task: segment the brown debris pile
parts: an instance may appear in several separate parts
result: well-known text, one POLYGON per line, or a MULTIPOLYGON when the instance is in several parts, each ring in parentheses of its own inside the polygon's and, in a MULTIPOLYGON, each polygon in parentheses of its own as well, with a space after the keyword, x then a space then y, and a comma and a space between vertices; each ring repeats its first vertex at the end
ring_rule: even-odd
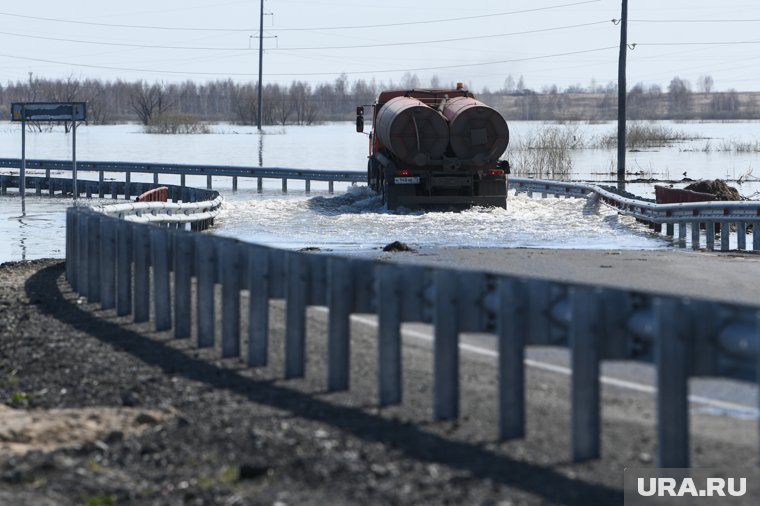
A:
POLYGON ((399 241, 394 241, 383 248, 383 252, 415 252, 416 250, 412 248, 408 245, 399 241))
POLYGON ((706 193, 714 195, 721 201, 736 201, 743 200, 737 189, 728 185, 724 180, 718 179, 714 180, 701 180, 685 187, 685 189, 701 193, 706 193))

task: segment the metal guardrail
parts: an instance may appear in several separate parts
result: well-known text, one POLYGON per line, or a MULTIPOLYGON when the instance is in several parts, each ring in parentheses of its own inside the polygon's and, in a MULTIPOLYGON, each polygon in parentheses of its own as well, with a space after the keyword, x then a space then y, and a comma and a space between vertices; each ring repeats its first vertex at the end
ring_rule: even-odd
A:
MULTIPOLYGON (((124 173, 126 181, 130 182, 130 175, 134 173, 154 174, 154 183, 158 184, 158 174, 181 175, 181 186, 185 187, 185 176, 207 176, 207 190, 212 188, 212 176, 224 176, 231 177, 233 190, 237 189, 238 177, 257 178, 257 188, 260 192, 263 187, 263 179, 281 179, 283 191, 287 191, 287 180, 304 180, 306 192, 310 191, 312 181, 328 182, 328 192, 334 192, 334 182, 366 182, 366 171, 345 171, 324 169, 302 169, 271 167, 249 167, 217 165, 121 162, 107 161, 77 161, 78 172, 99 172, 99 180, 103 181, 105 172, 124 173)), ((48 178, 51 170, 72 171, 72 162, 63 160, 26 160, 27 169, 45 170, 48 178)), ((0 158, 0 168, 19 168, 22 160, 11 158, 0 158)))
MULTIPOLYGON (((219 213, 223 198, 216 191, 169 185, 161 185, 167 189, 168 197, 174 202, 130 202, 96 206, 98 212, 130 221, 145 222, 181 227, 189 223, 192 230, 202 231, 213 225, 214 219, 219 213)), ((133 192, 138 194, 157 188, 156 184, 140 183, 79 181, 77 187, 79 192, 90 198, 97 195, 102 199, 107 196, 115 200, 121 197, 129 199, 133 192)), ((27 176, 25 189, 33 188, 38 196, 45 194, 51 196, 72 196, 74 191, 72 179, 64 179, 27 176)), ((9 188, 19 188, 20 177, 16 176, 0 175, 0 194, 6 194, 9 188)))
MULTIPOLYGON (((118 218, 142 214, 143 221, 153 220, 153 210, 120 203, 101 212, 78 206, 67 210, 66 245, 66 275, 72 289, 120 315, 131 314, 136 322, 148 321, 152 311, 156 330, 174 329, 175 338, 188 338, 195 320, 198 347, 213 346, 217 337, 215 284, 221 287, 221 356, 244 358, 250 367, 267 365, 269 335, 268 306, 270 299, 286 300, 285 375, 288 379, 305 375, 305 307, 325 306, 329 309, 327 386, 332 391, 350 388, 349 318, 352 313, 378 314, 378 405, 402 403, 401 322, 424 322, 434 324, 433 417, 442 421, 459 417, 459 332, 491 332, 498 338, 499 391, 494 404, 499 413, 497 432, 502 440, 525 436, 525 347, 532 345, 566 346, 571 350, 572 457, 576 462, 600 456, 600 367, 602 360, 640 360, 654 362, 657 373, 657 465, 664 467, 689 466, 688 378, 698 376, 732 377, 757 382, 760 366, 760 316, 756 307, 488 273, 405 265, 281 250, 169 227, 159 227, 118 218), (249 307, 240 307, 242 290, 249 291, 249 307), (248 329, 241 328, 242 310, 247 309, 248 329), (248 344, 243 350, 242 331, 247 332, 248 344)), ((739 220, 754 224, 751 203, 655 204, 629 199, 590 185, 512 178, 511 185, 518 191, 597 198, 627 214, 657 223, 726 223, 739 220)), ((79 190, 87 196, 130 196, 156 186, 147 183, 107 182, 82 181, 79 190)), ((168 186, 172 201, 197 202, 195 218, 208 211, 218 193, 181 186, 168 186)), ((71 180, 27 177, 27 187, 42 192, 72 194, 71 180)), ((163 206, 154 219, 167 223, 182 217, 163 206)), ((0 176, 1 192, 20 181, 16 176, 0 176)), ((202 220, 194 229, 205 228, 212 220, 202 220)))
POLYGON ((735 202, 717 201, 670 204, 658 204, 641 199, 630 198, 592 184, 512 177, 509 181, 510 189, 530 195, 537 193, 545 197, 550 194, 558 196, 594 198, 624 214, 646 223, 658 233, 662 233, 662 225, 665 224, 665 236, 674 239, 677 226, 677 242, 680 247, 686 247, 687 230, 691 231, 691 247, 696 250, 700 248, 700 230, 705 230, 705 248, 710 251, 715 250, 715 234, 706 232, 719 229, 720 251, 729 251, 732 224, 736 232, 738 250, 748 249, 747 240, 748 230, 752 230, 752 250, 760 251, 760 201, 739 201, 735 202))
POLYGON ((572 459, 578 461, 600 457, 600 367, 602 360, 640 360, 654 362, 657 373, 657 465, 664 467, 689 467, 688 378, 698 376, 732 377, 757 382, 760 352, 760 320, 758 308, 633 291, 480 272, 407 265, 320 254, 286 251, 227 238, 121 220, 80 206, 67 210, 66 245, 66 277, 73 290, 119 315, 133 315, 134 322, 148 322, 152 310, 156 331, 174 329, 175 338, 190 338, 194 322, 198 347, 210 347, 220 338, 222 357, 241 357, 250 367, 267 366, 269 343, 268 307, 270 299, 284 299, 286 317, 284 367, 285 378, 303 377, 306 365, 306 306, 326 306, 329 311, 327 343, 327 387, 331 392, 350 388, 350 314, 375 313, 378 319, 378 351, 377 403, 382 406, 402 403, 401 322, 422 322, 434 324, 432 413, 436 421, 459 418, 459 332, 492 332, 498 340, 498 393, 493 403, 500 416, 496 430, 502 440, 525 436, 525 348, 531 345, 564 346, 570 348, 572 373, 572 459), (221 329, 216 328, 215 286, 221 287, 221 329), (248 307, 241 306, 241 291, 249 292, 248 307), (240 324, 246 314, 247 328, 240 324))

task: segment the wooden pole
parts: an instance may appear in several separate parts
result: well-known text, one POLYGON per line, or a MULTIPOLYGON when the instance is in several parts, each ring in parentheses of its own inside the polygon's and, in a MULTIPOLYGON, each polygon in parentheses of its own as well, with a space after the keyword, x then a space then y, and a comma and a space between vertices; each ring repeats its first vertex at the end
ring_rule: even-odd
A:
POLYGON ((258 81, 258 97, 257 104, 258 102, 257 115, 257 128, 260 132, 262 129, 262 108, 263 104, 262 85, 263 59, 263 17, 264 13, 263 8, 263 0, 260 0, 260 20, 259 43, 259 58, 258 81))
POLYGON ((622 0, 622 9, 620 23, 620 37, 619 60, 618 85, 618 157, 617 174, 619 187, 624 190, 625 184, 625 165, 626 143, 626 64, 627 42, 627 0, 622 0))

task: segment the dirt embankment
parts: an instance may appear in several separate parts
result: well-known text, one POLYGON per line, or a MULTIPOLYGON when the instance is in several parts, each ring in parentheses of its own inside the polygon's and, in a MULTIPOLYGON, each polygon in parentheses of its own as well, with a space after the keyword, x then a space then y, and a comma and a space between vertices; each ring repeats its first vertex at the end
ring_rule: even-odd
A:
MULTIPOLYGON (((0 398, 14 409, 0 409, 0 437, 8 446, 0 451, 0 503, 17 506, 122 505, 401 504, 620 504, 623 468, 651 466, 655 452, 654 399, 638 392, 604 388, 603 459, 577 464, 569 461, 570 394, 567 377, 532 368, 526 376, 528 437, 503 443, 496 440, 497 371, 492 357, 462 352, 460 365, 462 416, 458 422, 431 422, 432 354, 429 342, 404 340, 404 402, 400 407, 376 408, 376 328, 354 321, 351 331, 351 392, 328 393, 325 389, 326 319, 324 311, 310 311, 307 326, 307 376, 303 379, 282 381, 284 306, 273 302, 270 312, 270 366, 256 369, 245 368, 240 358, 219 359, 219 348, 197 349, 191 340, 180 340, 91 305, 67 290, 61 262, 43 261, 0 266, 0 398), (38 426, 25 424, 35 418, 38 426)), ((692 414, 692 457, 695 466, 708 467, 754 465, 756 454, 756 422, 692 414)))

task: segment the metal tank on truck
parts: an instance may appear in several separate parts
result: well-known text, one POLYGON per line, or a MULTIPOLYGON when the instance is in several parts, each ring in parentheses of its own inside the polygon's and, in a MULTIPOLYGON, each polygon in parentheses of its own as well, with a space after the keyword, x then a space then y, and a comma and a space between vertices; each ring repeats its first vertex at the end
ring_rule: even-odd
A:
MULTIPOLYGON (((506 207, 508 162, 500 159, 508 146, 509 132, 506 120, 495 110, 478 100, 459 83, 455 89, 382 90, 371 109, 372 130, 369 135, 368 185, 375 191, 381 194, 388 209, 438 204, 447 205, 472 205, 506 207)), ((357 132, 364 132, 365 105, 357 108, 357 132)))

